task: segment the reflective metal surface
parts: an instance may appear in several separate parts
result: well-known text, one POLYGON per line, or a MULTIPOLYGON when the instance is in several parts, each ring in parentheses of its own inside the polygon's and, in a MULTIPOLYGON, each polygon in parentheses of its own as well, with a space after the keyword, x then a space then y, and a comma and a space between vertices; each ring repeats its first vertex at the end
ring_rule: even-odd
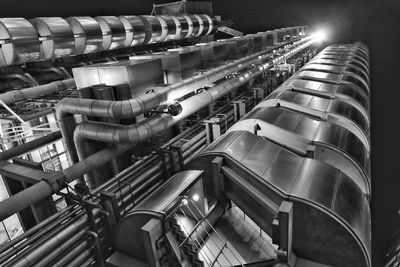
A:
POLYGON ((21 18, 0 18, 0 42, 2 42, 0 48, 0 65, 4 66, 6 65, 17 64, 22 63, 28 61, 34 61, 39 59, 40 53, 40 45, 37 32, 33 26, 28 20, 21 18))
POLYGON ((164 184, 146 198, 129 213, 123 217, 116 228, 114 240, 115 240, 115 249, 139 259, 147 261, 142 238, 137 238, 142 234, 141 231, 142 227, 152 219, 156 219, 161 220, 166 212, 176 203, 181 200, 179 196, 187 191, 197 181, 198 181, 202 172, 200 171, 184 171, 173 176, 164 184))
POLYGON ((81 88, 100 84, 112 86, 123 84, 128 84, 131 89, 132 97, 137 97, 143 95, 149 88, 153 88, 163 81, 163 76, 161 60, 160 58, 156 59, 149 59, 145 58, 143 59, 137 58, 134 60, 113 62, 109 62, 106 64, 97 64, 73 69, 73 73, 76 81, 77 88, 81 88))
POLYGON ((308 117, 302 114, 276 107, 269 107, 267 108, 261 108, 244 117, 237 123, 228 130, 228 132, 244 130, 253 133, 256 126, 258 127, 257 134, 299 155, 316 159, 324 162, 339 169, 353 180, 368 198, 371 193, 369 162, 369 155, 367 150, 359 139, 353 134, 341 126, 308 117))
MULTIPOLYGON (((191 162, 189 168, 206 170, 204 175, 206 190, 210 195, 211 189, 206 187, 213 183, 206 180, 213 177, 210 172, 211 167, 210 162, 217 156, 224 157, 224 165, 231 169, 238 178, 251 184, 252 190, 248 187, 240 189, 243 193, 239 207, 246 207, 246 214, 259 214, 265 212, 264 208, 259 209, 252 199, 258 194, 263 194, 278 205, 285 199, 290 199, 294 204, 293 250, 304 257, 324 263, 329 263, 335 266, 370 266, 370 213, 368 203, 362 192, 350 178, 336 168, 316 160, 304 158, 288 151, 260 137, 248 132, 238 131, 225 134, 191 162), (249 199, 244 198, 245 194, 249 199)), ((237 193, 241 186, 232 184, 233 182, 229 176, 225 176, 223 183, 227 194, 232 190, 237 193)), ((262 226, 265 222, 253 216, 252 219, 262 226)))
MULTIPOLYGON (((270 234, 271 226, 268 222, 273 220, 283 200, 289 200, 294 204, 293 225, 293 250, 295 255, 333 266, 371 266, 370 246, 371 242, 370 210, 368 204, 371 193, 370 177, 369 102, 368 51, 357 43, 353 45, 325 49, 318 57, 319 63, 310 63, 283 84, 201 153, 192 160, 188 168, 205 170, 204 183, 207 194, 215 198, 227 197, 239 207, 266 232, 270 234), (215 166, 216 157, 222 157, 221 175, 216 175, 211 171, 215 166), (355 62, 361 63, 351 66, 346 64, 355 62)), ((278 39, 289 37, 299 32, 290 28, 278 33, 278 39)))
POLYGON ((126 35, 125 29, 122 23, 117 17, 113 16, 99 16, 94 19, 99 23, 103 36, 103 45, 102 43, 103 50, 116 49, 125 47, 126 35))
POLYGON ((146 37, 145 26, 142 20, 137 16, 120 16, 119 18, 124 26, 126 34, 125 47, 126 47, 144 44, 143 43, 146 37))
POLYGON ((70 17, 66 19, 69 24, 74 35, 75 40, 76 52, 78 54, 84 54, 96 52, 102 50, 102 46, 103 40, 102 32, 100 26, 96 20, 90 17, 70 17))
POLYGON ((167 34, 166 31, 166 26, 165 21, 163 25, 162 21, 157 18, 158 17, 145 15, 143 16, 139 16, 139 17, 143 22, 145 26, 146 36, 145 40, 144 41, 145 44, 150 43, 161 42, 165 40, 167 34))
POLYGON ((64 19, 57 17, 40 17, 29 20, 36 29, 41 39, 41 44, 40 59, 48 60, 54 57, 62 57, 66 56, 75 55, 76 52, 75 47, 75 41, 73 33, 68 23, 64 19))

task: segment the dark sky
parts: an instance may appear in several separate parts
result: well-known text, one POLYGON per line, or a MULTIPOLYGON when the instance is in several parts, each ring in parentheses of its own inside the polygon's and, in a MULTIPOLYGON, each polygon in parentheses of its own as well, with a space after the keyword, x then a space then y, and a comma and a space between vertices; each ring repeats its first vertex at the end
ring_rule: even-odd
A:
MULTIPOLYGON (((372 200, 373 254, 374 266, 383 267, 383 256, 391 236, 398 222, 398 212, 400 205, 400 122, 400 86, 397 80, 400 75, 400 40, 400 1, 396 0, 280 0, 214 0, 214 7, 215 13, 234 22, 234 27, 245 32, 252 32, 286 26, 305 24, 312 26, 325 26, 331 30, 331 39, 336 42, 348 42, 356 40, 362 41, 370 47, 371 83, 371 95, 372 183, 373 187, 372 200)), ((101 15, 147 14, 151 12, 153 0, 70 0, 66 1, 56 0, 0 0, 0 17, 12 17, 59 16, 63 17, 83 15, 95 16, 101 15)))

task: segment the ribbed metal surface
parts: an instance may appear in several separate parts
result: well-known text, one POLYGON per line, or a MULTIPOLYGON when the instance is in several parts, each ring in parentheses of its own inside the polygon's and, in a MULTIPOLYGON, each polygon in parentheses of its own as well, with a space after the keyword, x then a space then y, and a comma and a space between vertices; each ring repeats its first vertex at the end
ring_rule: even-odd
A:
POLYGON ((74 36, 72 31, 68 23, 64 19, 57 17, 40 17, 29 20, 35 27, 41 39, 41 47, 40 58, 44 60, 48 60, 54 57, 55 58, 69 56, 76 54, 75 47, 74 36))
POLYGON ((34 18, 29 21, 23 18, 0 18, 0 66, 4 66, 23 63, 84 54, 129 47, 138 45, 175 40, 211 34, 216 31, 219 22, 217 18, 206 15, 192 15, 188 16, 100 16, 95 18, 89 17, 70 17, 66 19, 58 17, 40 17, 34 18), (193 22, 197 26, 194 32, 193 22))
POLYGON ((75 41, 76 50, 77 54, 84 54, 96 52, 102 50, 102 45, 103 41, 102 32, 100 26, 96 20, 90 17, 70 17, 66 19, 69 24, 74 35, 75 41))
POLYGON ((353 59, 368 65, 367 48, 359 43, 352 45, 337 46, 323 50, 317 57, 328 55, 334 60, 339 60, 340 64, 321 65, 310 63, 288 80, 264 101, 259 104, 246 116, 192 161, 188 168, 205 170, 205 186, 208 194, 219 194, 214 190, 216 182, 210 172, 212 160, 217 156, 224 157, 223 177, 224 193, 230 198, 266 232, 270 230, 266 219, 271 208, 254 204, 256 199, 263 195, 278 207, 283 200, 291 200, 294 204, 293 233, 293 249, 296 255, 310 260, 334 266, 371 266, 370 212, 368 201, 370 195, 369 118, 369 92, 368 71, 363 71, 363 75, 358 75, 356 69, 348 68, 342 59, 353 59))
POLYGON ((17 64, 22 63, 28 61, 35 61, 39 59, 40 53, 40 43, 35 29, 31 23, 27 20, 23 18, 0 18, 0 39, 3 43, 0 50, 0 65, 4 66, 5 65, 17 64))

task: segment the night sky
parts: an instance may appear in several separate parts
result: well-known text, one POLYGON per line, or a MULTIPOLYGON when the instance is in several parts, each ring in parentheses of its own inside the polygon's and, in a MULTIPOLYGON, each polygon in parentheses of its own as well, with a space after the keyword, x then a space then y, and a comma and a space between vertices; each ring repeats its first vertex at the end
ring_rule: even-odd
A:
MULTIPOLYGON (((274 28, 304 24, 317 27, 324 27, 330 30, 330 39, 335 42, 349 42, 358 40, 367 44, 370 50, 371 84, 371 119, 372 127, 371 131, 372 149, 372 203, 373 254, 374 266, 383 267, 383 257, 395 228, 399 224, 400 192, 400 86, 397 80, 400 76, 400 40, 400 1, 394 0, 359 1, 353 0, 279 0, 275 1, 261 0, 214 0, 214 14, 218 14, 227 20, 232 20, 236 29, 249 33, 274 28)), ((37 16, 80 16, 144 14, 150 13, 153 1, 147 0, 70 0, 66 1, 44 0, 0 0, 0 17, 24 17, 29 18, 37 16)))

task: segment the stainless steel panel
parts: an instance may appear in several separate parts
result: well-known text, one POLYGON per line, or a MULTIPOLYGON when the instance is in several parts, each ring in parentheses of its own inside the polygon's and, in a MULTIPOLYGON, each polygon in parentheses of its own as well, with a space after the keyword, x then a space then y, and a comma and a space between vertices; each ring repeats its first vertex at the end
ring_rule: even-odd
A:
POLYGON ((348 54, 344 53, 342 54, 330 52, 325 52, 321 53, 321 56, 330 57, 332 57, 336 59, 345 59, 358 61, 368 66, 368 61, 364 58, 354 54, 348 54))
POLYGON ((341 60, 333 59, 328 57, 322 56, 318 56, 317 54, 317 56, 313 58, 311 62, 314 62, 320 64, 332 65, 349 66, 355 67, 361 70, 367 74, 369 73, 367 65, 355 60, 341 60))
POLYGON ((138 59, 126 61, 121 61, 104 63, 72 69, 78 89, 79 88, 100 84, 111 86, 123 84, 128 84, 131 89, 132 97, 142 95, 147 91, 154 88, 163 81, 163 73, 160 58, 156 59, 138 59))
POLYGON ((341 101, 336 100, 332 100, 329 105, 327 112, 337 114, 347 118, 352 121, 356 124, 364 131, 367 136, 369 136, 369 123, 368 119, 363 116, 359 111, 347 103, 345 103, 341 101))
POLYGON ((356 77, 351 75, 343 75, 343 76, 341 80, 342 83, 351 83, 359 87, 364 91, 369 94, 369 87, 368 83, 367 83, 356 77))
POLYGON ((353 134, 346 129, 340 126, 333 124, 326 123, 322 123, 317 133, 314 138, 314 142, 329 144, 343 151, 353 158, 359 165, 363 170, 366 173, 367 177, 370 177, 370 171, 368 167, 368 163, 370 159, 369 155, 367 150, 361 141, 353 134))
POLYGON ((227 43, 219 42, 211 42, 213 43, 200 44, 196 45, 201 49, 201 54, 203 62, 204 61, 212 61, 210 62, 224 60, 228 58, 229 54, 229 48, 227 43))
MULTIPOLYGON (((219 155, 225 158, 224 162, 233 168, 240 178, 248 184, 255 185, 260 184, 258 175, 264 167, 263 162, 270 166, 261 178, 268 182, 257 194, 264 192, 265 196, 276 200, 277 195, 272 195, 270 189, 278 189, 285 194, 280 196, 282 200, 288 198, 294 203, 294 225, 293 246, 296 253, 300 253, 308 258, 339 266, 370 266, 369 254, 370 248, 370 238, 369 209, 368 204, 362 192, 352 180, 334 167, 311 159, 305 159, 282 149, 271 164, 271 157, 275 155, 276 151, 273 144, 262 138, 247 132, 240 132, 240 136, 230 133, 219 138, 216 142, 230 143, 229 147, 235 149, 229 151, 225 150, 219 152, 214 149, 211 155, 209 150, 202 153, 192 161, 193 166, 210 169, 209 162, 213 159, 212 155, 219 155), (243 150, 249 151, 243 159, 243 150), (252 172, 244 172, 240 170, 249 170, 252 172), (246 143, 251 149, 245 148, 246 143), (354 208, 356 212, 351 213, 354 208), (268 152, 269 156, 265 156, 268 152)), ((240 184, 230 185, 230 180, 224 179, 225 188, 238 187, 240 184)), ((252 189, 243 187, 246 197, 253 193, 252 189)), ((264 225, 260 218, 256 217, 256 224, 264 225)), ((241 206, 252 207, 249 202, 241 206)), ((242 203, 248 198, 241 198, 242 203)), ((253 215, 254 210, 248 212, 253 215)))
POLYGON ((103 37, 103 50, 119 49, 125 47, 126 35, 125 27, 119 18, 114 16, 99 16, 94 18, 99 24, 102 31, 103 37))
POLYGON ((339 81, 340 77, 340 75, 336 74, 322 72, 314 71, 298 71, 300 72, 296 73, 294 77, 298 77, 303 79, 307 79, 321 81, 328 81, 337 83, 339 81))
POLYGON ((278 98, 285 101, 302 106, 308 106, 308 105, 313 98, 313 96, 300 93, 291 91, 286 91, 282 93, 278 98))
POLYGON ((307 106, 310 108, 320 111, 325 113, 331 100, 319 97, 314 96, 307 106))
POLYGON ((336 90, 337 94, 343 95, 355 100, 356 101, 362 106, 364 107, 367 112, 369 112, 370 105, 369 100, 369 98, 364 91, 363 91, 357 87, 352 87, 345 85, 339 85, 336 90))
POLYGON ((252 135, 245 134, 241 134, 235 141, 235 142, 230 143, 229 146, 227 146, 223 152, 240 162, 241 162, 254 146, 257 144, 258 140, 253 138, 252 135))
POLYGON ((194 185, 195 182, 199 180, 201 175, 202 171, 195 171, 192 170, 180 172, 174 175, 166 182, 158 188, 150 195, 146 198, 132 210, 132 212, 145 211, 167 212, 170 207, 177 201, 179 196, 190 189, 190 187, 194 185))
POLYGON ((76 52, 75 47, 75 41, 73 33, 68 23, 64 19, 57 17, 40 17, 29 20, 38 32, 41 39, 41 45, 40 58, 44 60, 48 60, 54 57, 63 57, 68 56, 75 55, 76 52))
POLYGON ((239 138, 242 133, 240 132, 229 132, 224 135, 226 137, 222 137, 222 136, 208 146, 204 151, 212 152, 216 152, 225 151, 226 148, 233 142, 238 138, 239 138))
POLYGON ((257 140, 259 141, 253 145, 250 152, 242 159, 241 164, 255 173, 260 176, 263 176, 267 169, 274 160, 281 149, 280 147, 272 143, 266 143, 261 140, 257 140))
POLYGON ((172 49, 168 50, 167 52, 163 54, 162 59, 163 70, 168 71, 180 72, 191 69, 196 69, 201 68, 201 51, 199 48, 185 47, 186 48, 172 49))
POLYGON ((324 122, 304 116, 302 116, 299 122, 296 127, 292 132, 300 136, 301 136, 307 140, 313 141, 318 130, 321 124, 324 124, 324 122))
POLYGON ((78 54, 84 54, 97 52, 102 50, 102 46, 103 40, 102 32, 100 26, 96 20, 90 17, 70 17, 66 19, 69 24, 74 35, 75 40, 76 52, 78 54))
POLYGON ((273 185, 286 194, 290 194, 292 188, 294 184, 303 162, 304 158, 301 157, 283 149, 278 153, 278 154, 273 162, 262 176, 264 179, 273 185))
POLYGON ((32 24, 28 20, 21 18, 0 18, 0 40, 4 42, 0 47, 0 65, 4 66, 13 64, 17 64, 25 62, 35 61, 39 59, 40 55, 40 44, 38 34, 32 24))

